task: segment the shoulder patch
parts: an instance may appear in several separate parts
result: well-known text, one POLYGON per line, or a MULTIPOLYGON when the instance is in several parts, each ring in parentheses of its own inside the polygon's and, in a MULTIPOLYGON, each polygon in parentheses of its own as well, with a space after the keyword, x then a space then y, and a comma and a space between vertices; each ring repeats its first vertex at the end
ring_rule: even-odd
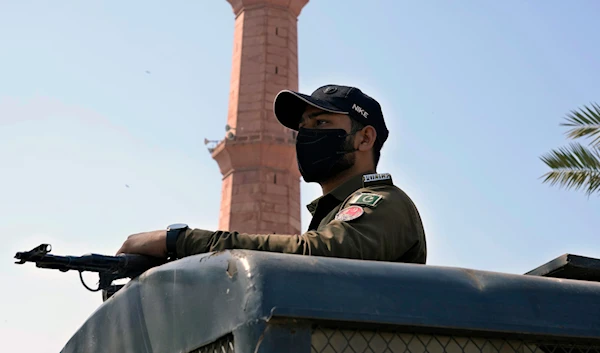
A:
POLYGON ((380 174, 369 174, 363 175, 363 187, 367 187, 373 185, 393 185, 392 178, 390 174, 388 173, 384 173, 380 174))
POLYGON ((343 209, 338 212, 335 217, 335 220, 342 221, 348 221, 353 220, 363 215, 364 211, 363 207, 357 206, 351 206, 343 209))
POLYGON ((383 198, 384 197, 380 195, 375 193, 360 193, 355 195, 348 201, 348 205, 362 205, 372 207, 376 207, 378 204, 383 198))

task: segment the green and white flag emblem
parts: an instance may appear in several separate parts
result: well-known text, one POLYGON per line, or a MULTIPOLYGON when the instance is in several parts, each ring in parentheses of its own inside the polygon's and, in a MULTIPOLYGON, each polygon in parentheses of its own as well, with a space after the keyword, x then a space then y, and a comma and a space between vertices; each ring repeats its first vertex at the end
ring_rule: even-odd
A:
POLYGON ((348 204, 353 205, 363 205, 373 207, 375 207, 383 198, 382 196, 377 194, 371 193, 362 193, 356 195, 352 197, 348 203, 348 204))

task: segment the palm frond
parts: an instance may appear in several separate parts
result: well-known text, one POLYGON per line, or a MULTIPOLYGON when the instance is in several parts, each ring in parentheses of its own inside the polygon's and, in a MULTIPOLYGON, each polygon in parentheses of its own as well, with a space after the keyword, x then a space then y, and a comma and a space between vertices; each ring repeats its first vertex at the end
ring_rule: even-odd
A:
POLYGON ((593 139, 590 145, 600 145, 600 106, 594 103, 591 103, 591 107, 585 106, 577 111, 571 111, 566 118, 566 123, 559 124, 562 126, 574 127, 567 131, 567 136, 572 139, 583 137, 588 137, 593 139))
POLYGON ((589 149, 577 143, 571 143, 568 147, 564 147, 552 151, 546 155, 541 157, 541 160, 553 170, 543 175, 544 183, 549 182, 553 185, 557 184, 568 189, 586 189, 586 194, 590 195, 596 192, 600 191, 600 148, 596 147, 589 149))

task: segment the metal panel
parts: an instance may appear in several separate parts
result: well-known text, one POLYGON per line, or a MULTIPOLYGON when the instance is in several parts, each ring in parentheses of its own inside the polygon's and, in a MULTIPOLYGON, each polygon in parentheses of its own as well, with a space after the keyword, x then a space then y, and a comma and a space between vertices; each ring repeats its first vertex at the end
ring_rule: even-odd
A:
POLYGON ((569 254, 565 254, 533 270, 526 273, 526 275, 542 276, 547 277, 561 278, 582 280, 600 282, 600 260, 598 259, 569 254))
POLYGON ((241 336, 235 336, 236 350, 246 351, 246 347, 254 348, 267 324, 275 318, 305 319, 309 321, 326 320, 332 322, 376 323, 406 327, 432 328, 476 332, 499 332, 575 338, 600 338, 600 283, 488 272, 435 266, 341 259, 240 250, 233 250, 192 256, 153 269, 128 284, 119 292, 100 306, 67 343, 63 352, 190 352, 233 332, 241 336))

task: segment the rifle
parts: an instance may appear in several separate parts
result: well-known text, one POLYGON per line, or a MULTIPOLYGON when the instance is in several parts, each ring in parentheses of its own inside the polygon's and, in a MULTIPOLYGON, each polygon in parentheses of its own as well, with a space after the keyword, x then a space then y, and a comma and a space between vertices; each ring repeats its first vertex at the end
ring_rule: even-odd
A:
POLYGON ((122 285, 113 285, 112 282, 118 279, 128 278, 132 279, 140 275, 149 269, 164 264, 167 260, 149 256, 130 254, 120 254, 116 256, 109 256, 97 254, 88 254, 81 256, 60 256, 49 254, 53 247, 49 244, 42 244, 29 251, 25 252, 17 252, 15 258, 19 260, 16 264, 23 264, 27 262, 34 262, 38 268, 56 269, 62 272, 66 272, 70 270, 74 270, 78 271, 81 282, 85 288, 93 292, 103 290, 103 301, 108 299, 124 286, 122 285), (94 289, 85 284, 82 275, 84 271, 99 273, 99 279, 98 288, 94 289))

